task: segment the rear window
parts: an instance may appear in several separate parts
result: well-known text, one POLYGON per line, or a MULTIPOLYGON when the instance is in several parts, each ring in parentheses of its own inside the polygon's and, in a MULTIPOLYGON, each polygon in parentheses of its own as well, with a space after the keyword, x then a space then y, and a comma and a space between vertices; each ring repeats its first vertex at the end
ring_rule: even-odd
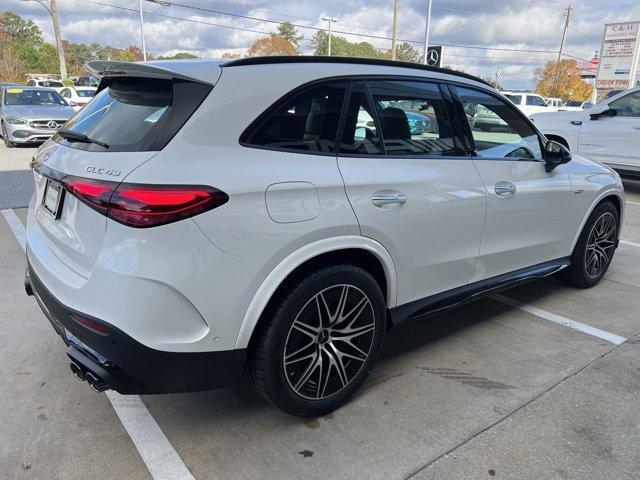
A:
POLYGON ((76 90, 78 96, 81 97, 86 98, 93 97, 95 94, 95 90, 76 90))
MULTIPOLYGON (((86 107, 80 110, 64 127, 109 145, 108 151, 149 151, 162 149, 177 132, 210 91, 212 86, 192 82, 126 77, 105 80, 107 84, 86 107)), ((104 151, 103 147, 89 143, 72 142, 57 135, 54 140, 79 149, 104 151)))
POLYGON ((506 95, 514 104, 518 105, 520 104, 522 100, 522 96, 520 95, 506 95))
POLYGON ((46 80, 44 81, 40 81, 38 82, 39 86, 43 87, 52 88, 60 88, 64 87, 64 83, 57 81, 50 81, 46 80))

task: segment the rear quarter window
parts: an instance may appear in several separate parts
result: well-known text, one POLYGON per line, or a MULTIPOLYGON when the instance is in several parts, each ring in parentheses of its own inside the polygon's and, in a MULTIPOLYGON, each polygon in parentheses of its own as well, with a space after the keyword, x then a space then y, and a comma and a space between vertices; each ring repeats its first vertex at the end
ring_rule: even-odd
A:
POLYGON ((347 81, 333 81, 309 86, 290 93, 268 110, 249 126, 240 139, 240 143, 246 146, 291 151, 334 153, 335 146, 342 106, 347 87, 347 81))

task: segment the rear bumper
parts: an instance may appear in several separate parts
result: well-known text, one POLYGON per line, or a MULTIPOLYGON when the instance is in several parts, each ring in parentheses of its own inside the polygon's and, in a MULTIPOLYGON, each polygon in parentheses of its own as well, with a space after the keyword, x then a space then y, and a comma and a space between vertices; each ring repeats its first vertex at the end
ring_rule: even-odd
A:
POLYGON ((145 394, 174 393, 213 389, 232 385, 239 382, 247 354, 245 349, 197 353, 181 353, 160 351, 144 346, 114 326, 65 306, 50 293, 37 277, 29 264, 25 278, 25 288, 28 294, 32 293, 36 300, 56 331, 68 346, 67 354, 73 362, 103 381, 107 386, 123 394, 145 394), (72 314, 80 315, 108 328, 108 334, 95 331, 83 325, 72 318, 72 314))

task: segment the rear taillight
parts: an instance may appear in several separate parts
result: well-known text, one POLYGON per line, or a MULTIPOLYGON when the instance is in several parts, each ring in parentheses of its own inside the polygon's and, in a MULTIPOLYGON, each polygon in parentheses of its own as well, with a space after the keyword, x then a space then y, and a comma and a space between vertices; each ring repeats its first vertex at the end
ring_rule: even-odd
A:
POLYGON ((67 191, 98 212, 118 222, 132 227, 143 228, 158 226, 174 222, 197 215, 225 204, 228 200, 227 194, 215 188, 207 186, 173 185, 130 184, 74 177, 66 177, 62 181, 67 191))

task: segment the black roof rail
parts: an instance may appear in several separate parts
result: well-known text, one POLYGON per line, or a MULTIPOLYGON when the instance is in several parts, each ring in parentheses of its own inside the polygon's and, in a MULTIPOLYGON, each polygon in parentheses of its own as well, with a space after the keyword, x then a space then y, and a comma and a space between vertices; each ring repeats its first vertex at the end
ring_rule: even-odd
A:
POLYGON ((446 68, 428 66, 420 64, 407 62, 378 59, 350 57, 330 56, 311 56, 302 55, 298 56, 269 56, 249 57, 233 60, 220 65, 222 68, 239 66, 294 63, 329 63, 352 64, 372 65, 416 69, 431 72, 441 73, 470 79, 492 87, 489 83, 473 75, 446 68))

